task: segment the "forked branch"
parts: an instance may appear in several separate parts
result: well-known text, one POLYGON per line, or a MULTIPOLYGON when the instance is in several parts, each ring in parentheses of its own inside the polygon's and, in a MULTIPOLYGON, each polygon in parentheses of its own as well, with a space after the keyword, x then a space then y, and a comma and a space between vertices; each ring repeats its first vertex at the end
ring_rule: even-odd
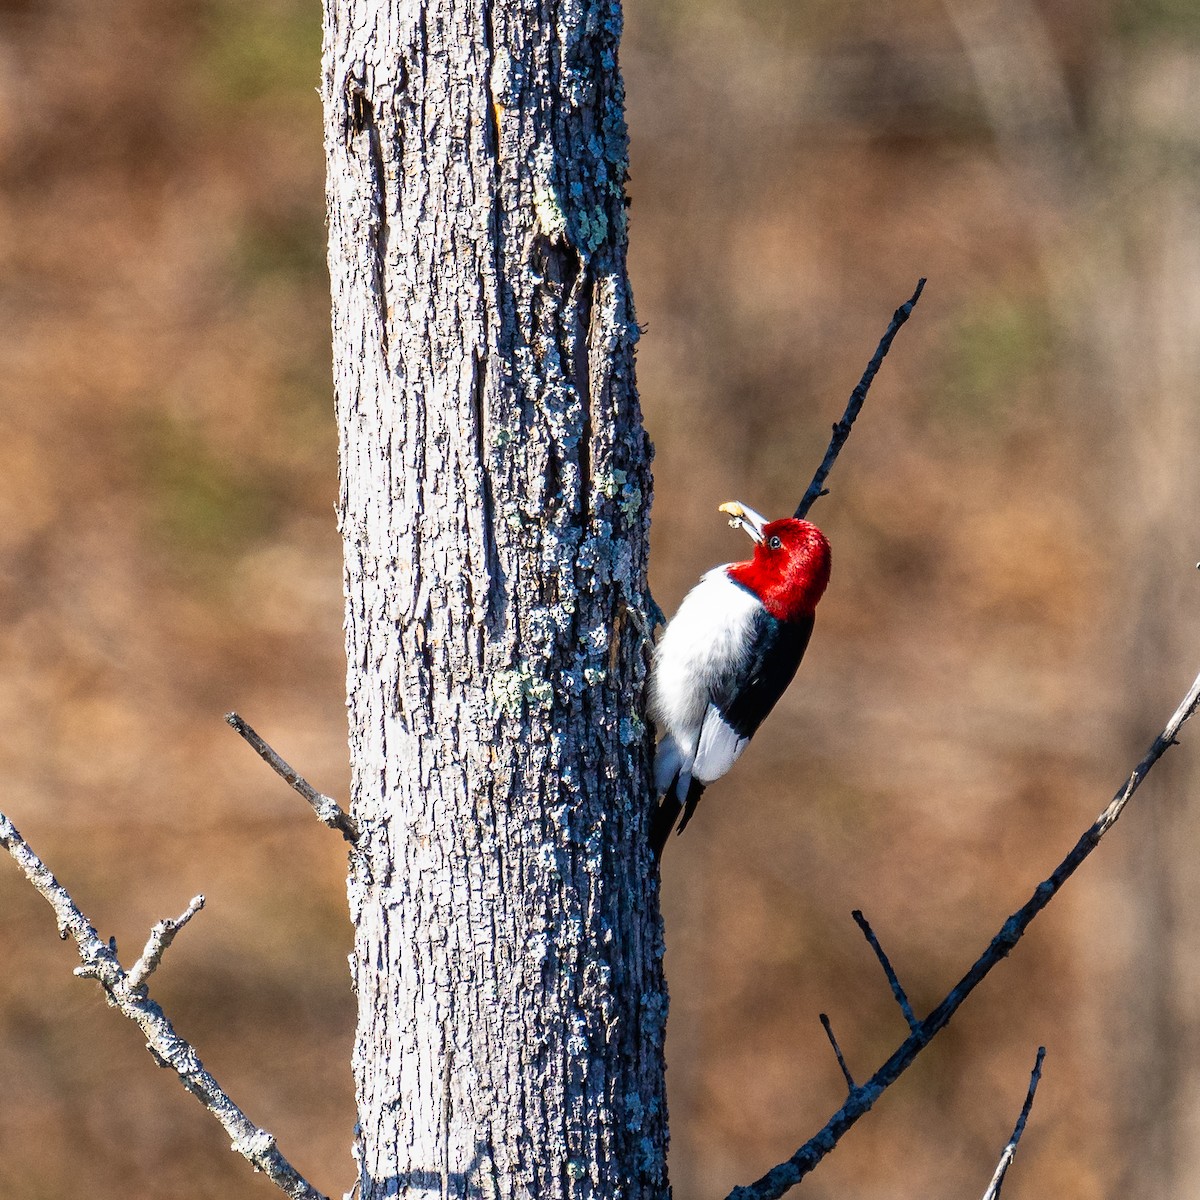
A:
POLYGON ((225 720, 259 755, 275 772, 309 803, 320 821, 329 827, 339 830, 347 841, 353 843, 358 839, 358 828, 352 817, 331 797, 318 791, 302 776, 297 772, 236 712, 225 714, 225 720))
POLYGON ((253 1123, 227 1095, 202 1064, 193 1046, 178 1034, 160 1006, 147 996, 144 981, 160 960, 171 938, 202 905, 198 896, 178 920, 159 924, 175 926, 170 934, 153 932, 145 952, 132 972, 123 970, 112 943, 102 940, 96 930, 48 868, 24 840, 7 816, 0 812, 0 840, 30 882, 53 908, 60 938, 74 937, 82 963, 75 974, 98 980, 109 1002, 141 1029, 146 1038, 148 1051, 159 1066, 173 1068, 184 1086, 219 1121, 231 1139, 231 1146, 294 1200, 326 1200, 325 1196, 310 1185, 277 1149, 273 1135, 253 1123))
POLYGON ((847 1085, 848 1091, 852 1094, 857 1086, 849 1069, 828 1017, 826 1013, 820 1013, 819 1018, 836 1057, 837 1061, 847 1085))
POLYGON ((201 894, 193 898, 184 912, 178 918, 161 920, 154 925, 142 954, 128 973, 129 986, 140 989, 161 963, 163 956, 181 929, 204 907, 205 897, 201 894))
POLYGON ((852 1089, 845 1103, 810 1140, 803 1144, 792 1156, 752 1184, 735 1188, 727 1200, 776 1200, 812 1171, 854 1123, 863 1116, 949 1021, 967 997, 1001 960, 1011 952, 1034 918, 1047 905, 1115 823, 1151 768, 1175 741, 1182 727, 1200 705, 1200 675, 1188 692, 1149 749, 1110 803, 1046 880, 1038 885, 1029 900, 1008 918, 975 963, 930 1014, 917 1023, 910 1035, 867 1082, 852 1089))
POLYGON ((1025 1100, 1012 1134, 1001 1156, 996 1169, 982 1200, 999 1200, 1001 1190, 1007 1171, 1015 1156, 1017 1146, 1023 1133, 1030 1113, 1041 1076, 1042 1067, 1046 1051, 1043 1045, 1038 1050, 1025 1100))
POLYGON ((854 910, 851 915, 875 953, 885 973, 894 996, 911 1030, 916 1030, 920 1023, 916 1017, 905 991, 900 982, 892 965, 870 925, 860 910, 854 910))
POLYGON ((906 322, 922 293, 927 279, 921 277, 911 298, 897 309, 874 354, 850 397, 842 417, 833 427, 831 440, 823 460, 794 514, 795 518, 804 518, 817 499, 829 492, 823 485, 839 454, 864 403, 870 387, 900 327, 906 322))

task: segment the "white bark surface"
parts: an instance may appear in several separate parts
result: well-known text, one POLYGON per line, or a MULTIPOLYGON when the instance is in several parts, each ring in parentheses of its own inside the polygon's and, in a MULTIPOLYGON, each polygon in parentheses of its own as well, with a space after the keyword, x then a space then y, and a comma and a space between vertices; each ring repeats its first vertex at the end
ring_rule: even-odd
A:
POLYGON ((647 654, 641 634, 650 459, 633 383, 634 314, 624 265, 626 138, 616 58, 621 16, 617 3, 326 0, 324 80, 336 393, 340 428, 353 815, 361 830, 349 881, 360 1019, 355 1056, 361 1196, 656 1197, 667 1193, 662 1040, 666 1009, 657 886, 644 832, 648 807, 647 736, 640 719, 647 654))

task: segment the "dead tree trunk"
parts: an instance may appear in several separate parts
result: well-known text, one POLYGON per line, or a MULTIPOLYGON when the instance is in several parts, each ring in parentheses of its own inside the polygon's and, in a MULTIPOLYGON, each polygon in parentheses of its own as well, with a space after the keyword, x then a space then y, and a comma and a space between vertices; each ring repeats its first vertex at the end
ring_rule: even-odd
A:
POLYGON ((348 892, 356 931, 358 1154, 362 1200, 399 1195, 660 1197, 667 1192, 662 1044, 665 1010, 656 874, 645 846, 648 740, 640 718, 647 648, 642 634, 650 477, 632 365, 637 332, 625 265, 626 138, 617 54, 621 15, 615 0, 531 4, 505 0, 325 0, 324 92, 335 374, 340 437, 353 813, 364 834, 353 856, 348 892))

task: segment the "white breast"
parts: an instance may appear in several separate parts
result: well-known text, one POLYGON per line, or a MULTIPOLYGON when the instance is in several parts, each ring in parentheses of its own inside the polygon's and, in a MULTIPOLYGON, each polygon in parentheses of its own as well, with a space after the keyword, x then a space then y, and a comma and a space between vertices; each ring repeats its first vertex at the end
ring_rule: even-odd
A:
POLYGON ((741 667, 750 647, 750 626, 762 605, 751 593, 731 582, 723 566, 710 570, 686 597, 665 631, 656 650, 650 693, 650 711, 662 739, 656 761, 656 779, 662 792, 678 771, 683 789, 691 772, 709 704, 710 686, 721 676, 741 667))

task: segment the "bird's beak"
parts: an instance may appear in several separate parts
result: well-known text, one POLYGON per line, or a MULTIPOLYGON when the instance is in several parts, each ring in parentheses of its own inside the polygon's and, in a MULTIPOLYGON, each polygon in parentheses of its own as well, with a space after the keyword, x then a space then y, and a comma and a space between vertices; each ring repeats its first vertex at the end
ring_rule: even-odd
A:
POLYGON ((734 528, 742 527, 756 543, 761 543, 764 539, 763 530, 768 521, 763 516, 739 502, 731 501, 719 505, 719 511, 729 515, 729 525, 734 528))

